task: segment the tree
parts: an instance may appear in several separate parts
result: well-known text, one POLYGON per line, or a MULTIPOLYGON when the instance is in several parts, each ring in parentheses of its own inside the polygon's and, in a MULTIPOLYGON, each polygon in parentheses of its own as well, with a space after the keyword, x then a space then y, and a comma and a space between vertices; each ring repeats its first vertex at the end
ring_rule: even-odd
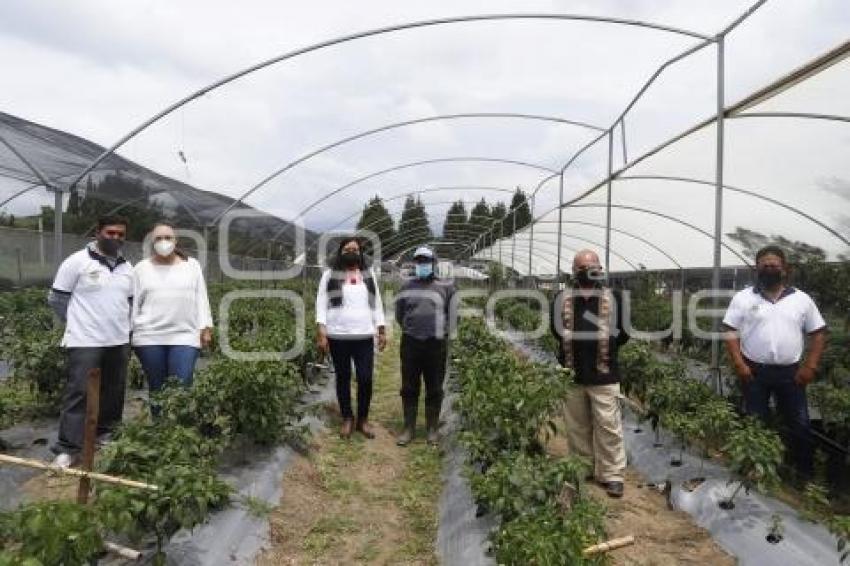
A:
POLYGON ((490 208, 483 197, 471 210, 468 223, 470 231, 470 235, 476 237, 485 232, 489 229, 492 221, 490 208))
POLYGON ((361 216, 357 224, 357 230, 368 230, 374 233, 377 237, 380 243, 383 255, 388 253, 384 248, 395 237, 395 230, 394 223, 380 196, 376 195, 364 206, 361 216))
POLYGON ((505 222, 505 235, 512 235, 514 228, 518 231, 531 223, 532 219, 530 210, 526 195, 520 187, 517 188, 511 200, 510 211, 508 214, 508 218, 505 222))
POLYGON ((405 202, 398 226, 397 237, 386 252, 389 255, 399 252, 408 247, 427 242, 433 238, 427 213, 421 199, 408 196, 405 202))
MULTIPOLYGON (((445 240, 457 243, 466 241, 469 237, 469 222, 464 202, 460 200, 453 203, 448 210, 446 215, 446 219, 443 226, 443 237, 445 240)), ((454 244, 446 247, 454 257, 461 249, 461 244, 454 244)))

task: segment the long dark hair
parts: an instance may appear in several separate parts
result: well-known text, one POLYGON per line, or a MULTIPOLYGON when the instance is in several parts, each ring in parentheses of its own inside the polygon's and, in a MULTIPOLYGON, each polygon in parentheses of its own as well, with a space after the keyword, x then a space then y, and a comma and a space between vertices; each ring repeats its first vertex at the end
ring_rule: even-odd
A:
POLYGON ((339 242, 336 253, 329 263, 332 270, 327 283, 327 290, 330 306, 335 308, 342 306, 342 284, 345 278, 345 273, 346 267, 342 262, 343 248, 352 241, 357 243, 360 250, 359 254, 360 258, 357 266, 360 270, 369 295, 369 301, 370 307, 374 307, 376 290, 375 282, 372 278, 360 238, 354 235, 343 237, 339 242))
POLYGON ((356 236, 352 235, 343 237, 339 242, 337 248, 336 253, 330 262, 330 267, 336 272, 343 272, 346 268, 342 261, 343 249, 349 242, 356 242, 358 245, 360 258, 357 266, 362 272, 366 272, 368 268, 366 257, 361 240, 356 236))

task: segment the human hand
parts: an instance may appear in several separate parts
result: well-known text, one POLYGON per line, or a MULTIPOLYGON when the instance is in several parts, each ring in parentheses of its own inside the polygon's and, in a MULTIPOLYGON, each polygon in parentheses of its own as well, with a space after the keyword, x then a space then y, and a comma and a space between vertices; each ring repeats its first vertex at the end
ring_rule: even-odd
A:
POLYGON ((752 380, 754 376, 752 370, 750 366, 744 362, 736 365, 734 369, 736 374, 742 382, 746 383, 752 380))
POLYGON ((815 369, 807 366, 800 366, 794 378, 796 383, 800 386, 804 387, 810 383, 815 379, 815 369))
POLYGON ((200 337, 200 343, 202 348, 206 349, 210 348, 213 342, 213 336, 211 328, 205 328, 201 330, 200 337))
POLYGON ((329 350, 329 344, 327 336, 324 332, 319 332, 317 336, 317 347, 319 351, 323 354, 328 354, 329 350))
POLYGON ((383 351, 386 348, 387 342, 386 334, 382 333, 384 332, 379 332, 378 335, 378 347, 379 351, 383 351))

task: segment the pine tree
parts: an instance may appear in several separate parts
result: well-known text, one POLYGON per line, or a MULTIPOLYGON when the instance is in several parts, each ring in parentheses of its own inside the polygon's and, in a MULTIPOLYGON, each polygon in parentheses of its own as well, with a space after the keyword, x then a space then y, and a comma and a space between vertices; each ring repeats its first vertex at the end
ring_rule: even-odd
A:
POLYGON ((520 187, 517 187, 511 201, 511 205, 508 214, 507 220, 505 221, 504 232, 505 236, 513 234, 514 225, 517 231, 530 224, 532 219, 530 210, 526 195, 520 187))
MULTIPOLYGON (((405 248, 426 242, 432 239, 433 235, 431 230, 427 213, 421 199, 410 196, 406 199, 399 223, 397 237, 392 244, 392 254, 401 251, 405 248)), ((391 255, 388 250, 387 255, 391 255)))
POLYGON ((362 213, 357 225, 357 230, 368 230, 376 234, 381 246, 381 251, 382 255, 389 255, 384 246, 394 240, 395 230, 393 221, 380 196, 376 195, 365 205, 362 213))
POLYGON ((469 220, 470 235, 476 237, 489 229, 492 221, 490 208, 483 197, 471 210, 469 220))
POLYGON ((460 200, 453 203, 447 211, 446 218, 443 227, 443 238, 448 241, 460 243, 447 246, 447 250, 452 256, 456 256, 463 246, 462 242, 469 241, 469 221, 464 203, 460 200))

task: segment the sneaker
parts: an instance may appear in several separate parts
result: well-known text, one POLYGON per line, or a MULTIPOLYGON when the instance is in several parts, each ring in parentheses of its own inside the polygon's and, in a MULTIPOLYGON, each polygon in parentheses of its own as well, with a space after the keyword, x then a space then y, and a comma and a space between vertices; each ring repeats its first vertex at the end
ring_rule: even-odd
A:
POLYGON ((76 457, 70 454, 66 453, 61 453, 56 456, 51 465, 56 468, 63 469, 67 469, 73 467, 76 461, 76 457))

